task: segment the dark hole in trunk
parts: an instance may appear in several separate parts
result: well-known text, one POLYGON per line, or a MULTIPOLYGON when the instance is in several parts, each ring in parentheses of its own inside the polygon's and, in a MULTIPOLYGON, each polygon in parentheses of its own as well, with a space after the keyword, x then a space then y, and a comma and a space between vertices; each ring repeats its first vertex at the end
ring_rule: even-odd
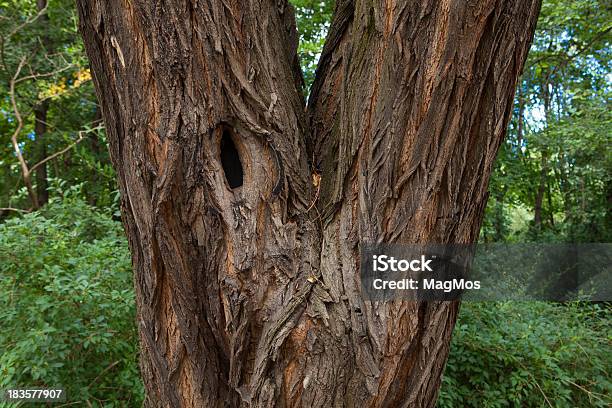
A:
POLYGON ((220 144, 220 157, 225 176, 230 188, 234 189, 243 185, 243 170, 238 151, 228 130, 224 130, 222 136, 220 144))

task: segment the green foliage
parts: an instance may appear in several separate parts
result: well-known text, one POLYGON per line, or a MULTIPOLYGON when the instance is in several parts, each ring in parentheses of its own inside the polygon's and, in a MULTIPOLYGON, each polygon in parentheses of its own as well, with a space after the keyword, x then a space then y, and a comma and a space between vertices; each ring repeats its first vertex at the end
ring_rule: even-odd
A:
POLYGON ((291 4, 296 8, 296 21, 300 39, 298 53, 304 77, 305 87, 305 93, 307 93, 314 80, 316 67, 324 44, 334 8, 335 1, 305 0, 290 0, 291 4))
POLYGON ((612 324, 605 314, 610 312, 608 307, 576 303, 565 305, 539 302, 473 303, 464 303, 456 326, 438 403, 438 407, 608 407, 612 402, 612 386, 609 375, 612 365, 612 324))
POLYGON ((597 241, 612 242, 612 219, 609 213, 609 200, 612 183, 612 154, 610 154, 610 129, 612 129, 612 110, 594 100, 582 101, 582 109, 574 112, 554 122, 543 131, 535 142, 547 150, 550 158, 557 163, 550 171, 549 177, 554 180, 553 185, 560 194, 550 203, 558 206, 550 210, 561 212, 563 222, 556 226, 556 230, 570 241, 587 242, 597 241))
POLYGON ((103 213, 88 205, 79 197, 79 189, 74 187, 63 193, 63 199, 55 198, 40 212, 12 218, 0 225, 0 319, 2 326, 0 333, 0 388, 20 386, 64 386, 70 402, 80 401, 84 407, 88 401, 98 406, 137 406, 143 398, 143 389, 138 370, 134 298, 128 249, 121 225, 111 219, 110 214, 103 213))
POLYGON ((480 239, 485 241, 586 242, 609 242, 612 235, 612 221, 609 209, 612 193, 611 178, 612 156, 609 149, 611 116, 610 102, 610 50, 612 10, 609 4, 595 0, 546 0, 543 4, 533 44, 522 76, 518 86, 514 112, 507 140, 500 150, 490 182, 490 197, 480 239))
POLYGON ((67 0, 48 0, 46 11, 39 13, 36 0, 2 0, 0 4, 0 96, 0 155, 0 207, 31 208, 31 203, 27 196, 20 196, 17 200, 15 194, 23 184, 23 175, 11 142, 11 135, 18 129, 17 111, 22 118, 23 126, 17 137, 20 150, 30 168, 44 158, 69 146, 81 135, 86 138, 75 147, 47 162, 46 166, 49 177, 60 177, 72 186, 88 181, 84 188, 88 202, 104 206, 112 204, 112 193, 116 188, 115 175, 111 166, 87 60, 79 34, 74 2, 67 0), (45 118, 46 130, 43 137, 35 133, 35 110, 43 106, 49 107, 45 118), (13 106, 10 93, 10 81, 16 79, 13 106))

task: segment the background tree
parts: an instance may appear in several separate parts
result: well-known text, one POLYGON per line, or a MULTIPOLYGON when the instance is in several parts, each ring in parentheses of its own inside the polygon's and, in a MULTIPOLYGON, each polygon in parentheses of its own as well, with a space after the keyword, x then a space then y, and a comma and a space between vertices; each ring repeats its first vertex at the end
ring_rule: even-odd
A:
POLYGON ((360 296, 358 286, 359 246, 366 242, 475 242, 486 203, 488 176, 511 113, 514 90, 535 26, 540 3, 528 0, 469 3, 401 2, 384 5, 347 2, 337 3, 305 115, 292 7, 284 2, 212 3, 197 6, 176 1, 162 4, 78 1, 81 25, 122 194, 122 208, 134 264, 143 375, 150 405, 169 406, 357 406, 434 406, 458 305, 454 303, 369 303, 360 296))
POLYGON ((608 3, 590 0, 570 1, 555 1, 544 3, 530 54, 519 86, 508 138, 500 151, 492 178, 491 195, 496 200, 490 200, 482 233, 485 240, 600 242, 610 242, 610 192, 612 168, 612 157, 609 152, 610 128, 610 49, 612 9, 608 3))
POLYGON ((73 185, 94 180, 99 182, 85 184, 84 191, 99 200, 101 205, 109 205, 113 202, 111 192, 115 190, 114 177, 105 147, 94 149, 95 144, 105 143, 100 127, 100 119, 96 120, 96 102, 86 58, 77 33, 76 17, 72 2, 61 0, 0 1, 0 92, 6 97, 0 100, 0 178, 0 208, 35 209, 47 203, 49 179, 61 178, 73 185), (74 144, 87 138, 87 143, 74 144))

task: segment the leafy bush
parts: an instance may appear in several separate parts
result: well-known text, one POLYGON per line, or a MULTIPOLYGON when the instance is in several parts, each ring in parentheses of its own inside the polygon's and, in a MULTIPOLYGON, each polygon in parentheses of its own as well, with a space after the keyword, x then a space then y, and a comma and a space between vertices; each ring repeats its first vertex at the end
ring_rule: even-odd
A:
POLYGON ((539 302, 467 303, 462 304, 462 310, 455 329, 449 358, 438 403, 440 407, 610 407, 612 386, 608 374, 612 368, 611 329, 607 306, 580 303, 562 304, 539 302))
POLYGON ((83 406, 139 406, 144 394, 137 363, 137 337, 129 252, 121 225, 113 220, 109 214, 101 213, 78 198, 78 188, 72 188, 63 199, 55 199, 41 211, 10 219, 0 225, 0 319, 2 326, 0 333, 0 388, 22 386, 66 387, 68 401, 81 402, 83 406))

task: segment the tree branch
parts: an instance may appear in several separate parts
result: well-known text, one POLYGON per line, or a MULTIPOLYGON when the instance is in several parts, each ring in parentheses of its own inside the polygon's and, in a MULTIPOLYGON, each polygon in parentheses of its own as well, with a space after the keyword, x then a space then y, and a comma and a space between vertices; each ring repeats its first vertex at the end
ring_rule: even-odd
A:
POLYGON ((23 213, 27 213, 31 212, 29 210, 25 210, 16 208, 8 207, 0 207, 0 211, 13 211, 23 213))
POLYGON ((26 57, 22 57, 20 61, 17 69, 13 77, 10 82, 9 93, 13 109, 17 123, 17 127, 11 137, 12 144, 21 167, 25 184, 33 206, 36 210, 39 207, 38 198, 33 188, 30 177, 31 173, 22 154, 18 143, 17 138, 23 127, 23 121, 16 102, 15 93, 15 85, 20 73, 26 62, 26 57))
POLYGON ((41 78, 44 78, 52 76, 65 71, 73 67, 75 65, 70 64, 66 66, 61 68, 54 71, 49 72, 40 74, 33 74, 26 76, 20 78, 15 81, 16 84, 22 82, 32 79, 37 80, 41 78))
POLYGON ((10 32, 6 38, 7 40, 9 39, 18 32, 26 26, 33 23, 44 14, 45 14, 48 8, 46 4, 41 10, 39 10, 37 14, 32 17, 27 19, 21 24, 16 27, 10 32))
POLYGON ((79 133, 79 138, 74 142, 65 148, 49 156, 37 163, 33 166, 30 168, 30 172, 32 172, 37 168, 47 162, 61 155, 69 150, 79 143, 84 139, 82 132, 83 133, 81 130, 79 133))
POLYGON ((0 61, 2 61, 2 66, 6 71, 7 67, 5 61, 5 45, 10 39, 14 35, 26 26, 33 23, 44 14, 46 13, 47 9, 47 5, 44 6, 36 15, 32 17, 27 19, 21 24, 14 28, 5 38, 1 38, 0 45, 0 61))

